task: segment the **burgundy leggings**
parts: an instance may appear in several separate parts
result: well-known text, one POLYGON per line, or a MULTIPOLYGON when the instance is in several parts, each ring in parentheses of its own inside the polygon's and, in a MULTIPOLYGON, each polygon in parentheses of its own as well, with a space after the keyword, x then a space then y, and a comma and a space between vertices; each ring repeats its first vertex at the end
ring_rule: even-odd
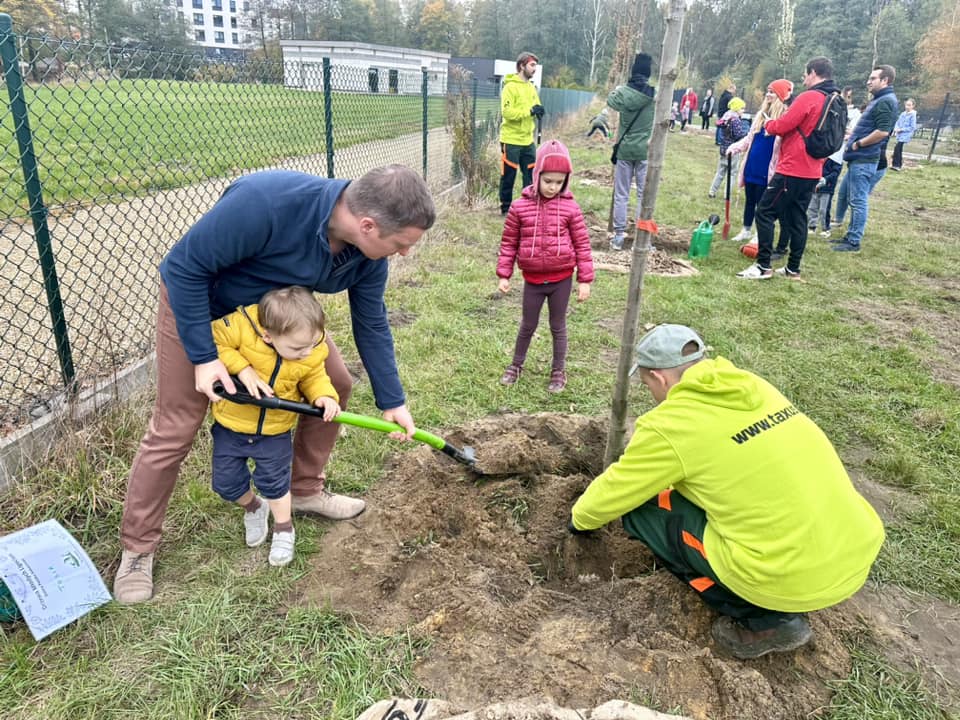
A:
POLYGON ((566 313, 569 303, 572 285, 572 276, 559 282, 543 284, 534 284, 524 281, 521 322, 514 351, 513 364, 519 367, 523 366, 532 337, 538 326, 543 302, 547 301, 549 313, 549 324, 553 339, 553 353, 552 370, 564 370, 567 347, 566 313))

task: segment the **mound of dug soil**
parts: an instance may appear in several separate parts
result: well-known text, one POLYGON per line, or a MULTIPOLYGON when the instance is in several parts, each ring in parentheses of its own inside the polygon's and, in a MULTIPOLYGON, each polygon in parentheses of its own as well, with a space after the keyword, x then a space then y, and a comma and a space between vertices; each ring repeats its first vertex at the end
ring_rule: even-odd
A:
POLYGON ((591 707, 616 697, 675 709, 695 718, 772 720, 803 717, 829 703, 827 681, 848 676, 851 659, 840 638, 860 627, 854 613, 843 606, 812 615, 815 641, 798 652, 743 662, 721 656, 709 634, 714 616, 691 591, 668 573, 654 568, 653 556, 639 543, 628 540, 616 523, 592 537, 572 537, 566 531, 569 508, 600 468, 606 432, 603 421, 573 415, 493 416, 450 433, 448 441, 473 446, 486 477, 480 477, 425 446, 394 458, 383 480, 368 495, 368 510, 354 521, 331 525, 299 601, 327 605, 352 615, 370 630, 387 633, 409 630, 430 638, 430 647, 416 665, 417 680, 432 695, 468 708, 530 696, 548 697, 566 707, 591 707))

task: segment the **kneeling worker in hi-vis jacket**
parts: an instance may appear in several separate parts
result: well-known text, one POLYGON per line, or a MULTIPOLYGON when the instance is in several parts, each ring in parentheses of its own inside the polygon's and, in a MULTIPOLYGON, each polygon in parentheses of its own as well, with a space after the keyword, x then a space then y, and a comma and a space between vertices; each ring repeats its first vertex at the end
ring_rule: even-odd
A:
POLYGON ((620 517, 628 535, 645 543, 668 570, 691 587, 721 616, 713 624, 712 637, 723 651, 743 659, 800 648, 813 637, 805 614, 840 603, 861 588, 885 538, 882 523, 873 508, 855 489, 832 444, 819 427, 769 383, 722 358, 706 359, 704 342, 691 328, 678 325, 659 325, 637 343, 634 369, 658 405, 636 420, 634 432, 624 453, 589 485, 573 507, 568 527, 575 535, 597 529, 620 517))

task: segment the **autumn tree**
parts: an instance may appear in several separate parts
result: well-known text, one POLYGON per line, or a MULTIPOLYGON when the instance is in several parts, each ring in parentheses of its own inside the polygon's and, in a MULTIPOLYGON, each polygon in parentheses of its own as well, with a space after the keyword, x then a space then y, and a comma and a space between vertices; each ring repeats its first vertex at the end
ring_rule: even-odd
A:
POLYGON ((428 50, 448 53, 455 55, 459 53, 460 38, 464 20, 462 11, 459 6, 447 0, 432 0, 423 6, 417 31, 418 47, 428 50))
POLYGON ((957 37, 960 32, 960 0, 945 0, 940 13, 920 42, 918 50, 918 61, 923 73, 925 91, 923 95, 924 104, 932 107, 941 104, 947 92, 957 93, 960 88, 960 45, 957 41, 957 37))
POLYGON ((7 0, 3 6, 2 11, 9 14, 12 18, 15 31, 21 33, 61 35, 65 29, 65 19, 63 9, 57 0, 7 0))

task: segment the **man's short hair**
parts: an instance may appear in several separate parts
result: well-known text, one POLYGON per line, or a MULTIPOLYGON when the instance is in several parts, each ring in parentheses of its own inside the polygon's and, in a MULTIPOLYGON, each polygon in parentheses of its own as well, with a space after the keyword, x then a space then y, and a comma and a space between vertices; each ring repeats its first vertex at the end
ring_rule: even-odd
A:
POLYGON ((539 63, 539 58, 532 53, 524 51, 520 53, 518 57, 516 63, 516 67, 519 71, 521 67, 525 65, 531 60, 533 60, 539 63))
POLYGON ((896 72, 893 66, 887 65, 877 65, 872 69, 880 72, 880 78, 887 80, 888 85, 893 84, 895 80, 896 72))
POLYGON ((393 164, 373 169, 360 178, 350 183, 344 193, 344 198, 351 213, 360 217, 364 216, 372 218, 376 223, 382 235, 388 236, 410 227, 427 230, 435 223, 436 211, 432 196, 423 178, 411 168, 398 164, 393 164))
POLYGON ((805 67, 808 73, 812 72, 822 79, 832 79, 833 75, 833 67, 832 63, 828 58, 820 56, 809 60, 805 67))
POLYGON ((707 347, 697 333, 687 326, 674 324, 661 324, 644 335, 635 347, 634 363, 630 371, 631 375, 639 369, 658 370, 673 368, 703 359, 707 347))
POLYGON ((258 317, 261 327, 272 335, 281 336, 300 329, 310 330, 323 336, 325 327, 325 317, 322 307, 312 292, 305 287, 291 286, 270 290, 262 297, 258 305, 258 317))

